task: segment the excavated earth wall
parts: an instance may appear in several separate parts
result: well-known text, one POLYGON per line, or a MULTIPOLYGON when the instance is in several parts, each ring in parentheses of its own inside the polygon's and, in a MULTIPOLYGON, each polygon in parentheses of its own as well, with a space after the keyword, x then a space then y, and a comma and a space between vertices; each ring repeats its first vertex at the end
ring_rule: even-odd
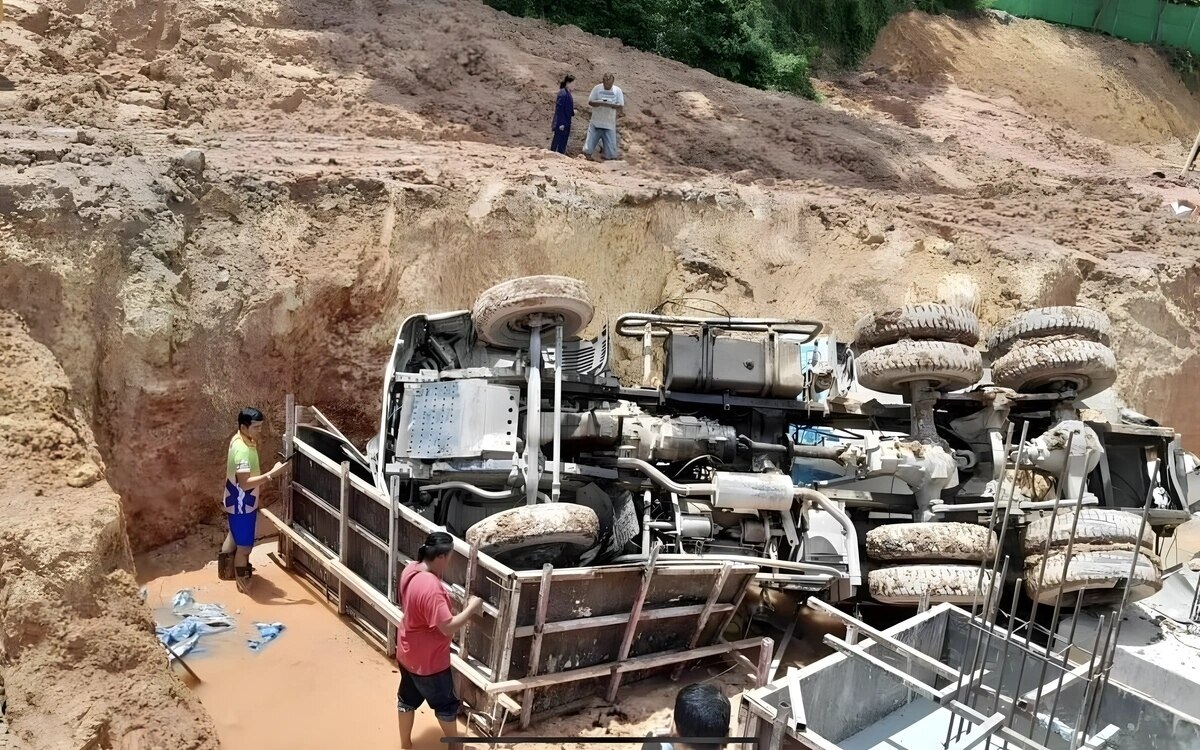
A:
POLYGON ((13 312, 0 312, 0 517, 0 658, 3 693, 0 700, 0 748, 217 748, 216 729, 196 698, 167 668, 166 655, 154 636, 154 622, 139 598, 120 500, 105 480, 105 469, 84 414, 75 401, 68 379, 50 351, 35 341, 13 312))

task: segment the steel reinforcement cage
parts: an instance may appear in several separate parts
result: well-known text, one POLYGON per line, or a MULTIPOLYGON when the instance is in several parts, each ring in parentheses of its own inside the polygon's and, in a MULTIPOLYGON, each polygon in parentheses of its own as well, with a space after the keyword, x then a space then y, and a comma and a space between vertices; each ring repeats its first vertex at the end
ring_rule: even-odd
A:
MULTIPOLYGON (((541 715, 599 694, 614 701, 620 682, 637 680, 665 670, 680 670, 686 662, 722 654, 730 655, 765 683, 771 648, 770 638, 724 642, 722 635, 759 569, 754 565, 736 562, 656 560, 657 554, 643 564, 515 571, 457 539, 443 585, 459 607, 470 593, 484 600, 480 614, 456 636, 451 655, 456 686, 476 722, 489 731, 518 716, 523 728, 541 715), (757 664, 738 653, 745 648, 759 650, 757 664)), ((403 615, 394 592, 399 573, 431 531, 439 527, 351 472, 349 462, 338 463, 296 435, 298 424, 341 433, 313 407, 296 406, 288 396, 284 452, 294 456, 284 485, 282 517, 264 509, 261 514, 279 529, 282 564, 318 584, 337 609, 392 656, 395 650, 395 629, 403 615)))

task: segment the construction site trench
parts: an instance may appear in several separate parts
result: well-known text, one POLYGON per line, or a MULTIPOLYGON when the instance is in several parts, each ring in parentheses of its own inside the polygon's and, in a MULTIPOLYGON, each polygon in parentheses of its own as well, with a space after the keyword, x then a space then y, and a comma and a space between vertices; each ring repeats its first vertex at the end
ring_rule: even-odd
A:
MULTIPOLYGON (((224 532, 216 511, 236 411, 252 404, 267 414, 267 457, 280 448, 286 395, 317 407, 359 447, 378 431, 383 369, 399 324, 409 314, 468 309, 481 291, 509 277, 561 273, 584 281, 597 305, 596 322, 672 300, 756 317, 819 319, 844 339, 865 312, 934 297, 947 279, 968 278, 978 288, 980 320, 987 328, 1020 310, 1057 304, 1102 309, 1112 321, 1120 375, 1109 396, 1181 432, 1190 451, 1199 450, 1200 410, 1190 386, 1200 374, 1200 231, 1196 177, 1178 172, 1200 123, 1200 101, 1156 50, 1039 22, 983 16, 896 16, 861 69, 817 81, 822 103, 748 88, 571 28, 511 17, 469 0, 395 2, 7 0, 0 28, 0 314, 0 707, 0 747, 60 748, 381 746, 394 740, 394 666, 336 618, 316 591, 256 552, 261 594, 243 600, 211 565, 224 532), (629 102, 622 120, 623 160, 597 164, 548 152, 555 83, 567 71, 587 86, 611 69, 629 102), (257 652, 237 642, 198 661, 199 686, 169 667, 153 632, 181 589, 233 612, 239 624, 283 622, 283 634, 257 652), (256 698, 239 701, 228 688, 236 682, 256 698)), ((655 733, 669 728, 674 682, 627 687, 618 705, 555 719, 538 732, 578 736, 655 733)), ((827 652, 820 636, 841 626, 814 613, 788 658, 803 663, 827 652)), ((718 663, 688 673, 740 692, 751 679, 718 663)), ((569 147, 578 154, 587 117, 581 116, 569 147)))

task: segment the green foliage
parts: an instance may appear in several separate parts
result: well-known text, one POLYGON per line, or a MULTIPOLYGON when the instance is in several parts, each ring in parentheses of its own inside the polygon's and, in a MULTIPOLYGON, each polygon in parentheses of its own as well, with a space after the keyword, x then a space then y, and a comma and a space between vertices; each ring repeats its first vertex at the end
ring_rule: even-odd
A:
POLYGON ((983 0, 484 0, 491 6, 514 15, 536 17, 560 24, 573 24, 588 32, 620 39, 629 46, 655 53, 749 86, 794 92, 810 98, 817 97, 809 76, 814 61, 821 59, 835 65, 856 65, 868 54, 879 32, 893 15, 916 8, 931 13, 977 9, 987 3, 983 0))
POLYGON ((1166 58, 1171 65, 1177 72, 1189 90, 1194 92, 1200 89, 1200 60, 1187 49, 1163 45, 1158 45, 1158 49, 1166 58))
POLYGON ((872 49, 878 35, 894 15, 913 10, 918 10, 933 14, 976 11, 988 6, 987 0, 769 0, 774 14, 800 37, 812 39, 820 49, 823 60, 829 67, 853 67, 861 63, 872 49))

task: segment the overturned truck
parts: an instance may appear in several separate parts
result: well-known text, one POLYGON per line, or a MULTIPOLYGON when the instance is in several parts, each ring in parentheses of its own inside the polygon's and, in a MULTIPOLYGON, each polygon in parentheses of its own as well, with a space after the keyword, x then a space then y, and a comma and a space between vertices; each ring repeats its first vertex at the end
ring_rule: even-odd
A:
MULTIPOLYGON (((591 319, 592 305, 580 281, 544 275, 510 281, 484 292, 472 311, 413 317, 403 323, 386 373, 380 434, 367 451, 377 482, 394 498, 514 568, 637 562, 661 544, 660 560, 677 558, 745 561, 760 566, 763 585, 821 593, 833 602, 864 597, 899 604, 970 600, 976 585, 973 562, 995 554, 995 540, 981 524, 1001 501, 1014 510, 1029 553, 1042 553, 1053 511, 1080 505, 1079 520, 1058 521, 1049 550, 1055 552, 1073 528, 1101 551, 1079 553, 1086 564, 1030 595, 1044 597, 1110 586, 1104 567, 1127 569, 1130 556, 1154 549, 1151 533, 1135 539, 1147 496, 1153 499, 1148 527, 1164 535, 1189 518, 1189 475, 1195 483, 1195 464, 1172 429, 1114 420, 1084 410, 1083 399, 1108 389, 1117 375, 1106 315, 1082 308, 1044 308, 1019 315, 997 328, 987 343, 992 384, 985 385, 978 319, 969 309, 945 304, 915 305, 864 317, 850 345, 839 342, 817 321, 624 314, 592 339, 575 338, 591 319), (618 379, 617 338, 640 344, 641 384, 626 387, 618 379)), ((1158 578, 1152 554, 1141 567, 1151 590, 1158 578)))
MULTIPOLYGON (((749 582, 837 602, 968 603, 1003 583, 995 567, 983 575, 980 562, 997 559, 997 513, 1018 529, 1016 559, 1027 564, 1051 554, 1070 558, 1050 576, 1025 576, 1026 594, 1038 601, 1103 600, 1134 570, 1143 594, 1162 585, 1156 546, 1189 516, 1198 492, 1195 457, 1184 452, 1177 433, 1131 413, 1103 415, 1082 402, 1110 387, 1117 373, 1106 316, 1080 307, 1044 308, 1019 315, 997 327, 981 352, 979 323, 969 305, 922 304, 869 315, 858 323, 851 342, 839 342, 819 321, 632 313, 607 322, 587 338, 594 307, 581 281, 540 275, 508 281, 484 292, 470 311, 415 315, 403 321, 386 367, 379 432, 361 454, 329 425, 297 425, 294 434, 326 472, 345 463, 374 520, 350 518, 350 532, 383 528, 350 567, 391 598, 405 529, 443 527, 461 540, 463 587, 512 586, 571 570, 578 580, 602 581, 606 571, 640 570, 640 582, 603 590, 623 636, 596 648, 593 664, 716 643, 749 582), (683 607, 703 612, 702 624, 660 636, 630 635, 649 612, 683 607), (647 595, 647 577, 682 566, 705 572, 696 591, 647 595), (481 577, 482 568, 509 573, 481 577)), ((323 542, 323 555, 352 546, 331 523, 337 504, 299 478, 284 525, 323 542)), ((545 630, 545 594, 531 584, 516 628, 530 637, 545 630)), ((478 645, 496 658, 482 668, 512 673, 512 655, 495 643, 478 645)), ((532 675, 564 668, 547 662, 541 637, 532 649, 532 675)), ((599 589, 575 593, 576 619, 581 614, 599 589)), ((547 708, 570 697, 563 691, 540 704, 547 708)))

